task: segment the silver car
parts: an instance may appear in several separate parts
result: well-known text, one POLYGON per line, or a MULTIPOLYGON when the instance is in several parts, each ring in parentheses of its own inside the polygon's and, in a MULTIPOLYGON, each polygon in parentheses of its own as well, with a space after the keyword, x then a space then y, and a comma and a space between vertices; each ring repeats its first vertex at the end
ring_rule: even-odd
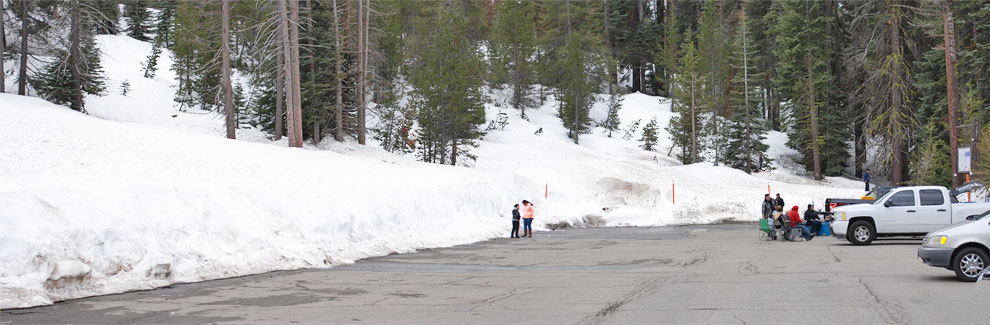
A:
POLYGON ((926 235, 922 245, 918 250, 918 255, 925 264, 936 267, 943 267, 947 269, 954 270, 958 279, 969 282, 976 281, 983 275, 984 270, 990 263, 990 224, 989 211, 977 216, 969 217, 969 221, 954 224, 931 232, 926 235))

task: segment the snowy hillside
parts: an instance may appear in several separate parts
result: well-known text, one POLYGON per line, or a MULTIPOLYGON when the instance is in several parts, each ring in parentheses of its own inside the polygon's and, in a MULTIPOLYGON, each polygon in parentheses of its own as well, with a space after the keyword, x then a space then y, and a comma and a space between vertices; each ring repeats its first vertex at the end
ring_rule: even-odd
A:
MULTIPOLYGON (((810 202, 822 207, 825 197, 855 197, 861 193, 859 182, 840 178, 829 178, 822 182, 812 181, 792 168, 799 168, 786 157, 797 152, 785 147, 786 135, 778 132, 770 134, 767 141, 771 146, 770 155, 777 160, 777 170, 767 173, 750 175, 738 170, 704 163, 683 166, 674 159, 666 156, 666 151, 671 146, 667 131, 661 131, 659 152, 648 152, 639 147, 640 142, 621 140, 621 131, 609 139, 601 129, 581 137, 581 145, 574 145, 556 114, 555 103, 549 103, 539 110, 526 112, 530 121, 522 120, 514 109, 502 109, 511 116, 505 131, 490 131, 478 152, 477 168, 517 173, 540 185, 539 189, 525 189, 528 197, 538 196, 537 206, 542 208, 544 219, 570 221, 588 215, 601 216, 612 226, 644 226, 757 220, 762 197, 769 185, 772 192, 781 194, 789 204, 804 206, 810 202), (549 186, 549 199, 543 200, 544 186, 549 186), (533 133, 542 128, 544 133, 537 135, 533 133)), ((635 93, 626 95, 619 115, 624 126, 635 120, 642 120, 641 126, 656 116, 660 130, 664 129, 672 116, 669 104, 661 104, 659 98, 635 93)), ((598 121, 605 117, 607 107, 599 101, 591 115, 598 121)), ((500 111, 491 106, 487 112, 490 118, 500 111)), ((633 139, 637 140, 642 136, 638 133, 633 139)))
MULTIPOLYGON (((861 183, 844 179, 810 180, 783 156, 795 154, 783 146, 787 136, 773 132, 767 141, 779 168, 773 172, 750 175, 733 169, 702 164, 683 166, 665 154, 670 145, 666 132, 661 130, 659 152, 643 151, 638 142, 605 136, 600 129, 582 136, 580 146, 568 139, 552 102, 528 112, 529 120, 522 120, 516 110, 489 103, 486 111, 490 121, 501 111, 510 116, 506 129, 489 131, 473 152, 479 157, 472 168, 432 165, 351 143, 310 145, 303 149, 286 149, 284 141, 275 145, 256 130, 239 130, 237 142, 222 138, 223 119, 215 113, 192 110, 180 113, 172 100, 174 90, 168 52, 163 53, 157 77, 147 80, 137 73, 151 46, 124 36, 99 36, 109 89, 103 97, 87 96, 88 116, 33 98, 0 94, 0 249, 0 308, 32 306, 72 298, 285 269, 329 266, 371 256, 468 243, 507 235, 512 205, 526 198, 536 204, 536 229, 545 229, 546 222, 575 221, 587 216, 600 216, 607 226, 647 226, 757 219, 767 185, 792 205, 821 204, 825 197, 854 197, 860 194, 861 183), (124 79, 131 83, 131 92, 123 97, 118 90, 124 79)), ((623 127, 640 118, 643 126, 655 116, 662 130, 674 113, 658 98, 636 93, 626 95, 620 115, 623 127)), ((596 121, 605 117, 605 103, 598 103, 591 115, 596 121)), ((504 101, 508 93, 495 92, 493 102, 504 101)))

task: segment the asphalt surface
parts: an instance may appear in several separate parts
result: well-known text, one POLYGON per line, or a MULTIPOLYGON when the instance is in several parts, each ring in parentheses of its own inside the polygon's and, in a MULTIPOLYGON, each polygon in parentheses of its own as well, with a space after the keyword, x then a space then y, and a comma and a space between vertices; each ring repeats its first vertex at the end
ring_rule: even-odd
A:
POLYGON ((732 224, 726 225, 644 228, 601 228, 536 233, 536 239, 498 239, 470 245, 368 259, 355 264, 326 269, 279 272, 232 279, 177 285, 162 289, 62 302, 48 307, 0 311, 0 323, 113 323, 354 323, 358 324, 409 323, 427 324, 470 323, 617 323, 841 323, 845 324, 988 323, 990 281, 973 284, 955 281, 952 271, 923 265, 915 255, 920 240, 881 240, 871 246, 857 247, 833 238, 817 238, 809 242, 759 242, 755 224, 732 224))

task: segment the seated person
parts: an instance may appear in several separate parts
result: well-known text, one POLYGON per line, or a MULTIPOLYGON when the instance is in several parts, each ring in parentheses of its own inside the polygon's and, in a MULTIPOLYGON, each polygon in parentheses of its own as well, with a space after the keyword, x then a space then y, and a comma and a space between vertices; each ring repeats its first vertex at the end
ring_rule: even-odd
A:
POLYGON ((781 206, 776 206, 772 217, 776 225, 781 229, 784 236, 782 240, 791 240, 790 235, 790 223, 788 217, 784 214, 781 206))
POLYGON ((819 234, 821 230, 822 223, 818 214, 814 209, 813 204, 809 204, 807 209, 804 213, 805 225, 810 228, 811 233, 815 234, 819 234))
POLYGON ((794 205, 788 215, 790 221, 790 225, 792 228, 801 229, 802 237, 806 240, 811 240, 814 236, 810 232, 808 228, 803 225, 800 217, 798 211, 800 207, 794 205))

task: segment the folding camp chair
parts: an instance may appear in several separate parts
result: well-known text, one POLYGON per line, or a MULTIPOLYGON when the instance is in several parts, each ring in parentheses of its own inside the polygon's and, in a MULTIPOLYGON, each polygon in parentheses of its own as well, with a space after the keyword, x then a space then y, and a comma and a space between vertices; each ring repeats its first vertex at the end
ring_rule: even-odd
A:
POLYGON ((765 240, 769 241, 772 240, 772 236, 774 229, 772 229, 769 223, 769 219, 765 218, 761 218, 760 223, 759 236, 759 240, 765 240))

